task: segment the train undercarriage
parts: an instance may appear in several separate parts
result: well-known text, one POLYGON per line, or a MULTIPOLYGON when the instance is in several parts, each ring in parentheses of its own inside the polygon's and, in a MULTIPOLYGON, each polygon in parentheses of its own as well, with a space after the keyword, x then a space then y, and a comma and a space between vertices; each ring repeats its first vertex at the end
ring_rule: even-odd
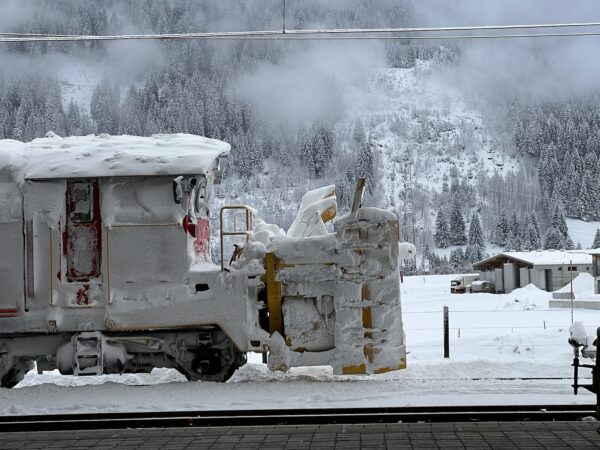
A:
POLYGON ((150 373, 154 367, 163 367, 176 369, 191 381, 199 380, 221 382, 226 381, 242 365, 246 362, 246 354, 238 350, 226 334, 217 327, 207 327, 202 329, 192 330, 155 331, 122 333, 87 332, 24 336, 3 336, 0 340, 0 370, 2 387, 12 387, 22 380, 26 372, 33 369, 35 363, 39 372, 58 369, 61 374, 82 376, 130 373, 150 373))

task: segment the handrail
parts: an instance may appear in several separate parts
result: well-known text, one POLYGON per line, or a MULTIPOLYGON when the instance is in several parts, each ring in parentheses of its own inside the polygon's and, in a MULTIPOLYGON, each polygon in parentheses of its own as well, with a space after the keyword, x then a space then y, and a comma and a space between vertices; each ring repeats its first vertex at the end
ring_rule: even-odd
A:
POLYGON ((221 270, 225 270, 224 257, 224 236, 245 236, 247 241, 249 236, 249 232, 252 228, 252 215, 253 209, 246 205, 227 205, 220 208, 219 215, 220 239, 220 250, 221 270), (243 231, 236 231, 237 220, 234 220, 234 231, 226 232, 228 231, 223 231, 223 215, 225 210, 236 210, 240 212, 245 211, 245 221, 246 229, 243 231))

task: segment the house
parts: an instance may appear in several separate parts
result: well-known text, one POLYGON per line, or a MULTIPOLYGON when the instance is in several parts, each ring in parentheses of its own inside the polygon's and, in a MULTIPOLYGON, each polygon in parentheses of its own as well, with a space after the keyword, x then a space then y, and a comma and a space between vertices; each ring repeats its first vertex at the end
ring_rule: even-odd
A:
POLYGON ((541 251, 521 252, 505 252, 487 258, 473 264, 473 270, 480 273, 480 280, 486 280, 494 283, 496 293, 509 293, 516 288, 523 287, 531 283, 541 289, 551 292, 559 289, 581 273, 592 273, 592 256, 586 251, 545 250, 541 251))
POLYGON ((586 252, 591 256, 592 260, 592 268, 593 266, 592 274, 594 278, 594 294, 600 294, 600 249, 591 249, 586 252))

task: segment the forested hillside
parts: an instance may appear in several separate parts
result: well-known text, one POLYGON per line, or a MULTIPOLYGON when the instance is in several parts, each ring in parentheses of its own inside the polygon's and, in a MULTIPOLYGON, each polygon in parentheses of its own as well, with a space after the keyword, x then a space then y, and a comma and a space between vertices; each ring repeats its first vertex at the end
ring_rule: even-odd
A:
MULTIPOLYGON (((349 206, 356 178, 366 176, 369 181, 366 203, 394 210, 400 217, 405 238, 415 242, 421 254, 427 254, 434 267, 458 270, 483 256, 490 245, 516 250, 575 246, 562 224, 565 217, 600 221, 597 197, 600 190, 600 91, 593 82, 580 89, 564 89, 559 97, 525 90, 521 81, 531 74, 510 71, 515 80, 486 72, 495 68, 473 68, 473 56, 484 52, 497 63, 508 54, 515 60, 534 54, 543 59, 551 46, 523 45, 512 49, 453 41, 261 41, 253 40, 199 41, 174 42, 0 44, 0 138, 28 141, 52 131, 60 135, 99 133, 147 135, 155 133, 191 133, 226 140, 233 147, 218 200, 222 203, 247 203, 257 207, 264 218, 285 227, 291 223, 301 196, 308 189, 335 182, 342 211, 349 206), (435 248, 452 248, 452 253, 435 254, 435 248)), ((0 21, 0 32, 87 34, 255 30, 281 28, 281 1, 120 0, 94 1, 66 0, 8 1, 0 21)), ((428 23, 421 4, 407 0, 346 0, 342 1, 288 0, 287 28, 398 27, 428 23)))

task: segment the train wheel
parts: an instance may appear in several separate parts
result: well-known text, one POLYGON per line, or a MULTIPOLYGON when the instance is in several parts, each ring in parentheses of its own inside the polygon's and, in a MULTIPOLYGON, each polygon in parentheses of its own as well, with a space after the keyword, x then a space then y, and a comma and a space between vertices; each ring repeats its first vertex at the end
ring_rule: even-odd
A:
POLYGON ((232 376, 237 369, 246 363, 246 358, 245 353, 236 350, 227 356, 222 355, 213 349, 208 349, 198 353, 190 365, 179 365, 178 370, 190 381, 204 381, 225 382, 232 376))
POLYGON ((26 373, 33 368, 34 365, 32 361, 26 361, 21 363, 16 364, 3 375, 0 379, 0 383, 1 387, 6 388, 11 388, 17 385, 21 381, 22 381, 26 373))
POLYGON ((238 368, 246 363, 246 355, 238 349, 227 335, 219 330, 213 330, 210 341, 211 342, 193 349, 188 349, 186 357, 177 360, 178 369, 188 380, 195 381, 199 380, 206 381, 224 382, 228 380, 238 368))

